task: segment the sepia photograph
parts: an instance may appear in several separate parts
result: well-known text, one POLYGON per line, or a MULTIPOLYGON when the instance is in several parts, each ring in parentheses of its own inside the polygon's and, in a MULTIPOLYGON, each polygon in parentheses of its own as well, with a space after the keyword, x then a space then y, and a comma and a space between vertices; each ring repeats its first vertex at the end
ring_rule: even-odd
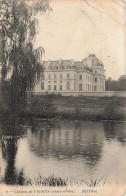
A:
POLYGON ((0 196, 112 196, 126 196, 126 0, 0 0, 0 196))

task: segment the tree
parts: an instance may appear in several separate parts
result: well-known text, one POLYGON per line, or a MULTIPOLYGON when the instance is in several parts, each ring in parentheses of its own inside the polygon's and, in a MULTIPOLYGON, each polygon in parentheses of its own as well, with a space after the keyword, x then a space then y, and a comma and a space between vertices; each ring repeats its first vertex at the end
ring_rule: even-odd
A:
MULTIPOLYGON (((1 18, 0 22, 2 41, 2 69, 1 73, 2 77, 1 83, 2 87, 2 93, 7 107, 12 111, 17 113, 21 111, 21 108, 25 108, 26 102, 27 90, 32 90, 32 89, 37 79, 38 81, 42 70, 42 67, 40 63, 40 57, 38 54, 38 50, 33 51, 33 45, 37 31, 38 21, 36 18, 37 13, 40 12, 45 13, 46 11, 51 9, 48 2, 43 0, 27 1, 29 0, 1 0, 0 5, 0 18, 1 18)), ((44 52, 44 50, 39 48, 39 51, 44 52)))
POLYGON ((118 90, 117 87, 117 81, 116 80, 112 80, 112 78, 110 77, 106 80, 105 87, 106 91, 117 91, 118 90))
POLYGON ((126 75, 121 75, 118 80, 111 80, 113 79, 109 77, 106 81, 105 86, 106 84, 106 91, 126 91, 126 75))
POLYGON ((118 90, 121 91, 126 91, 126 75, 121 75, 118 80, 118 90))

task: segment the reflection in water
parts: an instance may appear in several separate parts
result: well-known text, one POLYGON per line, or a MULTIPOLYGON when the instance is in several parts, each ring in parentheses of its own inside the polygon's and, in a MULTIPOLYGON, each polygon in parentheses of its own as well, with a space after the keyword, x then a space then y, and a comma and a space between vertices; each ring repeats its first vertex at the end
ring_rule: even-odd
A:
POLYGON ((4 154, 3 154, 6 159, 7 163, 7 167, 5 171, 5 183, 10 184, 15 184, 16 182, 16 178, 15 163, 15 157, 17 150, 17 140, 13 139, 6 139, 8 140, 3 139, 2 142, 2 149, 4 152, 4 154))
POLYGON ((72 157, 79 156, 83 157, 87 160, 87 164, 94 165, 95 165, 100 158, 102 153, 103 142, 104 138, 104 133, 103 126, 98 123, 90 123, 82 122, 78 124, 78 128, 75 123, 66 121, 65 123, 60 121, 59 123, 56 123, 55 127, 51 128, 47 127, 43 128, 42 123, 38 128, 38 129, 35 133, 34 130, 29 128, 27 133, 28 135, 28 142, 31 149, 33 151, 39 156, 40 156, 44 155, 46 158, 51 156, 60 159, 64 157, 64 158, 68 158, 70 159, 72 157))
POLYGON ((126 134, 125 127, 126 129, 125 123, 120 123, 110 122, 106 122, 108 123, 104 123, 104 127, 105 135, 107 140, 111 140, 114 139, 112 140, 116 139, 117 140, 122 144, 124 143, 125 145, 126 141, 126 134))
POLYGON ((6 166, 4 174, 4 182, 7 184, 13 185, 14 184, 21 184, 20 182, 21 177, 19 176, 23 176, 23 173, 19 173, 19 175, 17 171, 16 172, 15 163, 15 159, 17 151, 18 145, 18 141, 20 138, 20 127, 18 123, 19 123, 19 119, 14 119, 11 115, 9 119, 8 117, 7 119, 2 121, 1 124, 1 148, 3 161, 4 159, 7 164, 6 165, 6 166))
POLYGON ((12 126, 15 133, 12 135, 12 128, 10 134, 6 131, 8 126, 4 126, 1 128, 5 128, 4 135, 2 132, 1 148, 2 156, 2 160, 6 160, 6 167, 4 173, 4 182, 7 184, 17 184, 24 185, 24 180, 29 178, 33 179, 39 176, 48 177, 53 174, 56 176, 64 178, 74 178, 78 180, 85 178, 90 178, 92 177, 100 179, 103 175, 110 179, 114 179, 118 177, 122 172, 126 166, 125 159, 126 142, 126 138, 125 123, 107 122, 85 122, 81 121, 77 122, 71 121, 37 120, 33 120, 28 122, 27 121, 28 126, 23 126, 24 123, 20 122, 14 127, 12 126), (120 162, 119 160, 123 160, 120 162))

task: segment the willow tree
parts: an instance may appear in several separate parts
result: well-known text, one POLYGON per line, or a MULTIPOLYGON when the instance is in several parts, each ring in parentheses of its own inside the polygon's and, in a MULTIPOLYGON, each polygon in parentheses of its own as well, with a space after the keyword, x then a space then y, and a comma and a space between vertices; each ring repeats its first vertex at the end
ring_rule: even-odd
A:
POLYGON ((27 90, 31 91, 36 81, 39 80, 40 74, 42 70, 42 67, 40 63, 40 55, 38 55, 38 51, 42 53, 45 51, 41 48, 33 50, 33 45, 34 43, 38 25, 37 14, 39 12, 44 13, 48 10, 50 10, 49 3, 44 0, 36 0, 32 1, 22 0, 1 0, 0 5, 0 27, 2 43, 2 69, 1 73, 2 93, 5 101, 5 105, 13 112, 20 112, 21 108, 25 108, 26 102, 27 90))

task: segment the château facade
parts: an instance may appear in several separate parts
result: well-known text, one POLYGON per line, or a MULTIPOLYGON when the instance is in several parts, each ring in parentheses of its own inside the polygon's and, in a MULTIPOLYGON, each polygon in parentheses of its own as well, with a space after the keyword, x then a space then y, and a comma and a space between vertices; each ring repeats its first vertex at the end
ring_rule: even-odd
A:
POLYGON ((105 71, 104 66, 101 60, 97 58, 94 54, 90 54, 89 56, 81 61, 74 62, 74 60, 68 60, 48 61, 43 61, 44 73, 44 75, 36 85, 34 89, 34 92, 38 93, 43 92, 55 93, 70 92, 96 92, 105 91, 105 71))

